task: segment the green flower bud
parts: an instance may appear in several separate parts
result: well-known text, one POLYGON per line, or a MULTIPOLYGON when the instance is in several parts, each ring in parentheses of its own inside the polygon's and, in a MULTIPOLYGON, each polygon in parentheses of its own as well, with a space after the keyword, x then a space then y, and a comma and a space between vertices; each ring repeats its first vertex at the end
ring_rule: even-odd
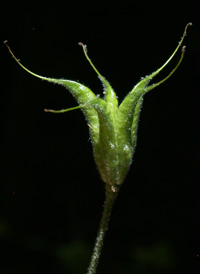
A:
POLYGON ((125 98, 119 106, 116 94, 109 83, 97 70, 90 59, 87 54, 86 46, 81 43, 78 44, 82 46, 85 56, 99 77, 103 85, 105 95, 103 99, 97 96, 87 87, 79 83, 69 80, 48 78, 35 74, 23 66, 17 59, 12 52, 6 41, 4 42, 12 55, 20 66, 28 72, 37 77, 44 80, 61 85, 68 89, 75 98, 79 106, 63 110, 44 110, 48 112, 60 113, 81 108, 87 120, 93 147, 94 158, 102 179, 106 184, 107 191, 118 192, 120 186, 124 180, 131 163, 136 144, 138 123, 140 111, 144 95, 149 91, 161 84, 169 78, 179 66, 183 58, 186 47, 182 47, 182 53, 179 61, 175 68, 171 71, 169 75, 159 82, 151 85, 149 85, 150 81, 170 62, 180 47, 186 34, 186 31, 191 22, 186 27, 182 38, 176 49, 164 65, 148 76, 144 78, 138 83, 134 87, 125 98))

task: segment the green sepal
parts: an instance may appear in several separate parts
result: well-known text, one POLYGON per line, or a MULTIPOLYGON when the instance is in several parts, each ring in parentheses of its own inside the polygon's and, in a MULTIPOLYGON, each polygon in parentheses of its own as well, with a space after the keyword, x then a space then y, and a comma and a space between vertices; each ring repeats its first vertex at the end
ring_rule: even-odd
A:
POLYGON ((144 79, 134 87, 134 89, 128 94, 120 105, 118 110, 115 124, 116 126, 117 140, 118 146, 118 150, 120 161, 119 169, 120 177, 120 182, 124 180, 125 177, 131 163, 134 150, 136 142, 136 133, 137 126, 139 119, 139 115, 142 99, 145 92, 145 87, 149 80, 148 79, 144 79))
POLYGON ((163 70, 172 59, 180 47, 186 34, 187 29, 191 24, 190 22, 186 27, 182 38, 175 50, 170 57, 161 67, 151 74, 142 79, 131 91, 125 98, 120 105, 117 112, 116 125, 117 140, 118 146, 118 151, 120 160, 119 169, 122 179, 119 181, 123 181, 124 178, 128 170, 132 160, 132 156, 134 152, 136 144, 137 134, 137 129, 139 120, 139 116, 141 108, 143 98, 146 93, 151 90, 158 86, 167 80, 176 70, 180 64, 183 58, 185 50, 185 47, 182 48, 182 53, 178 63, 175 67, 169 74, 169 75, 159 82, 148 86, 149 82, 159 73, 163 70))
POLYGON ((109 111, 113 120, 115 120, 116 113, 118 108, 118 102, 116 94, 109 83, 105 78, 105 77, 100 74, 100 73, 96 68, 89 57, 87 53, 87 46, 82 43, 79 43, 80 46, 82 46, 83 50, 84 53, 86 58, 98 76, 103 85, 104 89, 104 95, 105 93, 104 100, 105 100, 107 104, 106 107, 109 111))
POLYGON ((90 102, 90 105, 94 107, 97 112, 99 120, 99 142, 94 145, 94 157, 103 181, 113 186, 116 185, 119 180, 118 167, 119 163, 118 156, 118 150, 116 134, 113 121, 111 111, 107 108, 107 104, 102 98, 98 98, 90 102))
POLYGON ((116 115, 118 108, 118 102, 116 94, 111 86, 107 80, 103 76, 99 76, 99 78, 101 81, 103 85, 104 89, 105 96, 104 99, 105 100, 107 104, 106 105, 107 110, 110 111, 111 116, 113 120, 114 121, 115 121, 116 115))
POLYGON ((75 98, 78 104, 81 105, 86 105, 82 109, 88 123, 92 142, 96 143, 98 142, 99 126, 98 116, 97 113, 93 107, 92 107, 90 102, 91 102, 97 99, 97 96, 87 87, 77 82, 61 79, 57 79, 56 78, 55 83, 59 84, 67 88, 75 98))

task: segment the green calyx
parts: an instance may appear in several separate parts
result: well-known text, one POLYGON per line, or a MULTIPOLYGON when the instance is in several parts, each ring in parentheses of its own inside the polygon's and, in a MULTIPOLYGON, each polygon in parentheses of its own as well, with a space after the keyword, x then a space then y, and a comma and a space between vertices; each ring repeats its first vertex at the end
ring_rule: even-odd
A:
POLYGON ((87 87, 79 83, 70 80, 49 78, 38 75, 25 68, 17 59, 12 52, 6 41, 5 43, 13 57, 21 67, 34 76, 46 81, 62 85, 68 89, 75 98, 79 106, 62 110, 49 110, 45 109, 46 112, 61 113, 81 108, 87 120, 91 137, 93 148, 94 157, 102 179, 106 184, 107 190, 114 192, 118 191, 120 186, 124 180, 131 163, 136 144, 137 133, 137 129, 142 101, 145 94, 165 81, 173 74, 180 64, 183 58, 186 47, 182 47, 182 51, 180 59, 178 63, 168 76, 159 82, 149 85, 150 81, 162 70, 165 68, 177 52, 181 45, 186 34, 187 29, 191 24, 190 22, 186 27, 182 38, 177 47, 173 53, 163 66, 148 76, 144 78, 138 83, 134 87, 125 98, 119 106, 116 94, 109 83, 97 70, 90 59, 87 54, 86 46, 81 43, 78 44, 82 46, 85 56, 97 74, 103 85, 105 95, 103 99, 97 96, 87 87))

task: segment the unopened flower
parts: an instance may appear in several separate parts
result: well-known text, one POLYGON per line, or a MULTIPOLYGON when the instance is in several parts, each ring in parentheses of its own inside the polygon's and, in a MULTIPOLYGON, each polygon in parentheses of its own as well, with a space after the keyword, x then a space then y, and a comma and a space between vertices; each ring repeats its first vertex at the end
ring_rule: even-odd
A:
POLYGON ((119 106, 116 94, 109 83, 97 70, 88 56, 86 46, 81 43, 78 44, 82 46, 85 55, 90 64, 96 72, 104 87, 104 99, 97 96, 86 86, 74 81, 62 79, 56 79, 44 77, 36 74, 24 67, 16 58, 5 41, 6 44, 10 52, 20 66, 33 75, 41 79, 64 86, 70 91, 75 98, 79 106, 68 109, 60 110, 44 110, 46 111, 56 113, 62 113, 71 110, 81 108, 87 119, 93 148, 94 158, 102 179, 106 184, 107 191, 118 192, 119 189, 124 180, 131 163, 136 144, 137 133, 137 129, 140 111, 144 95, 151 90, 167 80, 179 66, 184 56, 185 47, 182 47, 182 51, 180 59, 176 66, 167 77, 157 83, 149 85, 150 81, 170 62, 180 47, 186 34, 187 27, 192 24, 190 22, 186 27, 182 38, 176 49, 164 65, 148 76, 144 77, 142 80, 138 82, 124 99, 119 106))

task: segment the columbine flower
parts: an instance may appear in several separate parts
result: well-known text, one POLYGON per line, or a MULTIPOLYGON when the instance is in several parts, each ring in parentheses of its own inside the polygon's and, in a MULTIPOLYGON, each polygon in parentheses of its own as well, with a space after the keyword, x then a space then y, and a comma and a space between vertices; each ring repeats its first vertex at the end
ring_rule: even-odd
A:
POLYGON ((118 192, 120 186, 123 182, 131 163, 136 144, 138 120, 143 99, 145 94, 165 81, 171 76, 181 63, 184 55, 185 47, 182 47, 182 53, 178 63, 168 76, 159 82, 151 85, 149 85, 150 81, 170 62, 180 47, 186 34, 187 27, 192 24, 190 22, 186 27, 182 38, 179 44, 173 53, 164 65, 148 76, 147 76, 137 83, 125 98, 119 106, 116 94, 109 83, 97 70, 88 56, 86 46, 81 43, 78 44, 82 46, 85 56, 99 77, 103 85, 105 94, 103 99, 97 96, 87 87, 77 82, 69 80, 48 78, 35 74, 23 66, 16 58, 5 41, 6 44, 10 52, 20 66, 33 75, 41 79, 61 85, 67 88, 75 98, 79 105, 79 106, 63 110, 44 110, 48 112, 59 113, 81 108, 88 122, 93 148, 94 158, 102 179, 106 184, 107 191, 118 192))
POLYGON ((107 229, 112 207, 118 193, 120 187, 123 182, 131 163, 136 144, 137 132, 137 128, 139 119, 139 115, 143 98, 146 93, 164 82, 173 74, 180 64, 184 55, 185 47, 182 47, 182 53, 179 62, 169 75, 162 80, 149 86, 150 81, 170 62, 180 47, 186 34, 187 27, 192 24, 190 22, 186 27, 182 38, 179 44, 173 53, 164 65, 148 76, 144 78, 132 89, 119 106, 116 94, 106 79, 100 74, 91 61, 87 54, 86 46, 81 43, 79 43, 83 48, 84 54, 91 65, 98 75, 104 87, 104 93, 105 95, 103 99, 93 93, 88 87, 76 82, 68 80, 43 77, 32 72, 23 66, 14 55, 5 41, 5 43, 13 57, 22 68, 33 75, 43 80, 62 85, 70 91, 77 101, 79 106, 62 110, 44 110, 48 112, 59 113, 81 108, 87 119, 92 142, 95 161, 97 165, 102 179, 105 183, 106 187, 106 196, 103 213, 93 253, 87 274, 95 274, 103 244, 105 234, 107 229))

